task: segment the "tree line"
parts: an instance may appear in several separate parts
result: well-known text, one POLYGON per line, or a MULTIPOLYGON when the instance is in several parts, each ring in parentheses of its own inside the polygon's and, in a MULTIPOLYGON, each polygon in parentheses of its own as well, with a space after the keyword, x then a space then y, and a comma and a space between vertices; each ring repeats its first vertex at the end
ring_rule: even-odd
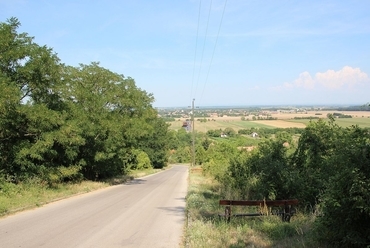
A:
POLYGON ((54 51, 46 46, 41 46, 35 43, 33 38, 26 33, 17 33, 20 23, 17 18, 11 18, 0 24, 0 180, 17 183, 27 179, 37 177, 50 184, 57 182, 82 180, 83 178, 95 180, 123 174, 132 169, 153 167, 162 168, 167 164, 168 150, 167 140, 168 126, 158 115, 152 104, 155 97, 136 86, 134 79, 113 72, 102 67, 96 62, 87 65, 81 64, 76 67, 63 64, 54 51))

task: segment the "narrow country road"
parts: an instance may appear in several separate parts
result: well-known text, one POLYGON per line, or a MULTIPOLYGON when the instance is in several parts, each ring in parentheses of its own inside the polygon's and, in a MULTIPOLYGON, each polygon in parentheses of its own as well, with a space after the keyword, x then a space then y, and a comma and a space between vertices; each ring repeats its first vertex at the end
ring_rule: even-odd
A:
POLYGON ((46 205, 46 206, 0 219, 0 247, 8 248, 15 247, 24 247, 28 248, 39 247, 67 248, 76 247, 104 247, 108 248, 119 247, 178 247, 181 241, 185 218, 185 198, 187 190, 188 166, 177 165, 170 169, 148 177, 134 180, 127 184, 115 186, 87 194, 77 196, 46 205))

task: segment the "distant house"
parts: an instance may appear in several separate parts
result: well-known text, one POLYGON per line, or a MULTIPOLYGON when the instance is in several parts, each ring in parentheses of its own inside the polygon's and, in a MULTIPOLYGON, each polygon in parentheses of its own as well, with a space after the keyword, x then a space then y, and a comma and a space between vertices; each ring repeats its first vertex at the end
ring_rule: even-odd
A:
POLYGON ((228 136, 226 134, 222 133, 221 133, 220 137, 222 138, 226 138, 228 136))
POLYGON ((183 122, 182 128, 183 128, 187 131, 191 131, 191 121, 189 120, 187 120, 183 122))
POLYGON ((250 135, 254 138, 260 137, 258 135, 258 133, 254 132, 250 135))

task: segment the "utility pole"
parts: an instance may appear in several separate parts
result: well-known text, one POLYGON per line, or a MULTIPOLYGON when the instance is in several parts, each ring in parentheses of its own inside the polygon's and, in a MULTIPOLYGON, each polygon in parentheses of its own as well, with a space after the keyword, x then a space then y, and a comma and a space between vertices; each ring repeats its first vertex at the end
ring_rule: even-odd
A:
POLYGON ((192 104, 192 114, 191 118, 192 124, 192 166, 195 166, 195 134, 194 123, 195 125, 194 118, 194 103, 195 99, 193 99, 192 104))

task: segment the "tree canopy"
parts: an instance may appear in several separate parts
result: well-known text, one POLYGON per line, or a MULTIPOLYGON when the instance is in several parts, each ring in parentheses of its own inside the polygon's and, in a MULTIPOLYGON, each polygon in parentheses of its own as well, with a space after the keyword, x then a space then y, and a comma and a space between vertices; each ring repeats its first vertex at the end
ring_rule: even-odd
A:
POLYGON ((167 161, 167 147, 168 125, 158 115, 152 105, 154 97, 136 86, 134 79, 125 77, 102 67, 96 61, 88 65, 81 64, 75 68, 62 63, 52 49, 36 44, 33 38, 26 33, 18 33, 20 22, 15 18, 10 18, 6 23, 0 23, 0 101, 0 173, 5 177, 17 182, 29 177, 39 177, 50 183, 57 181, 103 178, 125 173, 132 168, 153 166, 159 168, 165 166, 167 161))

